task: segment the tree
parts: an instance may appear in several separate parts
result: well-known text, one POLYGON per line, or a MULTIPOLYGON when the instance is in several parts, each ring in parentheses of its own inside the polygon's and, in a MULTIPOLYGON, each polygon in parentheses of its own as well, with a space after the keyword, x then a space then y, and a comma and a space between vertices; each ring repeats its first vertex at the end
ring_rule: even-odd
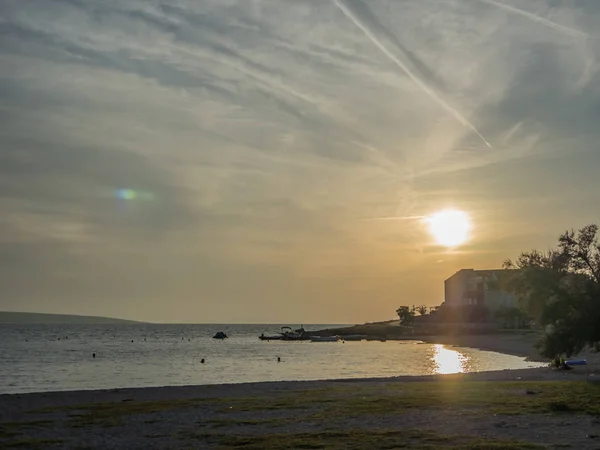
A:
POLYGON ((567 231, 560 236, 557 248, 544 253, 536 250, 520 254, 515 262, 508 260, 504 263, 505 268, 514 269, 506 285, 519 299, 523 308, 540 324, 545 327, 545 335, 537 345, 542 355, 549 357, 564 353, 568 356, 578 353, 587 346, 600 350, 600 247, 597 236, 598 226, 591 224, 577 231, 567 231))
POLYGON ((449 306, 443 303, 436 311, 434 314, 437 322, 444 323, 483 323, 488 322, 490 315, 489 309, 484 305, 465 305, 449 306))
POLYGON ((502 321, 505 327, 514 327, 518 328, 524 325, 530 319, 525 311, 518 307, 508 307, 504 306, 506 307, 502 307, 495 312, 495 318, 502 321))
POLYGON ((419 315, 423 316, 427 314, 428 310, 428 307, 424 305, 420 305, 415 308, 415 309, 419 314, 419 315))
POLYGON ((396 311, 399 317, 401 326, 402 325, 410 325, 412 322, 415 315, 414 310, 412 309, 408 306, 400 306, 396 311))

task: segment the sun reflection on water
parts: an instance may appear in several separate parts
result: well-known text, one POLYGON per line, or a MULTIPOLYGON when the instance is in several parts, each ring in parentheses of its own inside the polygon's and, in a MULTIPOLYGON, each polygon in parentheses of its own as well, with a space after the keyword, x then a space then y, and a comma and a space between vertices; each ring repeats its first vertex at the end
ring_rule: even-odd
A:
POLYGON ((432 362, 434 366, 432 371, 436 374, 442 374, 463 373, 468 371, 468 363, 470 358, 457 351, 446 348, 443 345, 437 344, 433 346, 432 362))

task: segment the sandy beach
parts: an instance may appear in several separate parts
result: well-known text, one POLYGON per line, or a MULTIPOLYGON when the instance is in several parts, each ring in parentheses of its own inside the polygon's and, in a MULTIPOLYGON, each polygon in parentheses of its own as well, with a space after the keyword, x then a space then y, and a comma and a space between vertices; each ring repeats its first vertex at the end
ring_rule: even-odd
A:
MULTIPOLYGON (((442 344, 446 346, 467 347, 507 354, 523 357, 530 361, 534 361, 546 363, 549 362, 547 358, 540 356, 534 345, 537 338, 536 334, 491 334, 487 335, 469 335, 445 336, 423 337, 421 339, 426 342, 442 344)), ((587 373, 600 372, 600 354, 587 349, 572 357, 572 359, 586 359, 588 364, 584 369, 587 373)))
MULTIPOLYGON (((415 337, 426 342, 446 345, 447 346, 476 348, 481 350, 490 351, 523 357, 530 361, 548 362, 547 358, 541 357, 534 346, 537 336, 534 334, 489 334, 485 335, 453 335, 431 336, 415 337)), ((584 357, 596 360, 595 354, 586 351, 584 357)))
MULTIPOLYGON (((345 328, 325 330, 327 334, 354 335, 364 335, 374 339, 384 338, 390 340, 417 340, 430 343, 441 344, 451 347, 464 347, 507 354, 525 358, 529 361, 544 362, 549 362, 547 358, 540 356, 534 345, 539 336, 538 332, 528 331, 503 331, 485 334, 477 334, 411 335, 402 334, 396 320, 388 323, 357 325, 345 328)), ((600 370, 600 354, 587 349, 572 358, 588 360, 588 369, 600 370)))
MULTIPOLYGON (((562 448, 600 448, 600 391, 595 364, 567 372, 546 368, 473 373, 467 374, 366 379, 255 383, 244 384, 58 392, 0 396, 0 448, 96 448, 100 449, 175 448, 437 448, 493 449, 562 448)), ((527 356, 531 356, 530 342, 517 337, 487 336, 435 337, 435 342, 447 345, 466 346, 527 356)))

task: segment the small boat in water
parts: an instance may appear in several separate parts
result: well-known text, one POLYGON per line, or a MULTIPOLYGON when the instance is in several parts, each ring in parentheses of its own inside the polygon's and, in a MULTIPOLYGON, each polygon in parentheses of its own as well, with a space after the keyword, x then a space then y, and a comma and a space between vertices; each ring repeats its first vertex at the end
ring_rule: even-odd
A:
POLYGON ((274 335, 264 335, 264 333, 259 336, 260 341, 261 340, 283 340, 283 336, 282 334, 274 335))
POLYGON ((283 341, 292 341, 309 340, 310 336, 306 332, 304 328, 302 327, 298 329, 294 330, 290 327, 282 327, 283 341))
POLYGON ((228 338, 227 334, 221 331, 218 331, 213 337, 213 339, 220 339, 220 340, 228 338))
POLYGON ((337 336, 314 336, 310 338, 311 342, 336 342, 340 340, 341 339, 337 336))
POLYGON ((281 332, 277 335, 266 336, 264 333, 259 336, 259 340, 279 340, 290 341, 309 340, 311 336, 307 334, 306 330, 302 327, 298 329, 294 330, 290 327, 282 327, 281 332))

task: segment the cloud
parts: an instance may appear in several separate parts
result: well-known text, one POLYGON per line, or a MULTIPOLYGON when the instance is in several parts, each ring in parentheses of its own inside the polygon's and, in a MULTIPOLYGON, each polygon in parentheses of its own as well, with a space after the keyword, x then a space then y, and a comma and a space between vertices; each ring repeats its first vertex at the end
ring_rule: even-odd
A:
MULTIPOLYGON (((437 298, 445 264, 434 270, 428 265, 443 258, 416 221, 368 220, 364 218, 421 216, 450 205, 485 211, 480 220, 491 224, 496 210, 508 228, 528 215, 523 205, 532 197, 531 219, 548 222, 553 198, 564 209, 566 191, 544 183, 567 161, 581 179, 573 184, 590 182, 600 91, 600 49, 595 40, 566 36, 556 23, 591 34, 600 22, 600 11, 594 1, 549 7, 537 0, 526 7, 535 18, 481 2, 420 0, 403 2, 346 0, 342 3, 305 1, 258 2, 161 0, 157 1, 7 0, 0 7, 0 270, 4 295, 0 308, 89 313, 173 321, 284 320, 345 321, 375 320, 393 310, 400 296, 437 298), (476 125, 495 147, 482 153, 481 141, 457 117, 476 125), (119 188, 133 191, 131 200, 118 199, 119 188), (401 278, 409 275, 414 282, 409 288, 401 278), (515 14, 543 25, 514 19, 515 14)), ((470 255, 489 255, 508 250, 474 242, 470 255)))
MULTIPOLYGON (((477 136, 481 138, 489 148, 491 145, 472 123, 467 120, 460 112, 450 105, 438 94, 431 89, 425 81, 410 68, 399 58, 390 51, 376 36, 373 32, 358 19, 342 0, 334 0, 334 2, 342 11, 382 52, 402 70, 429 96, 450 114, 454 117, 461 123, 471 129, 477 136)), ((357 1, 356 3, 361 5, 361 11, 365 14, 366 7, 357 1)), ((370 13, 367 13, 368 17, 370 17, 370 13)), ((375 22, 372 18, 370 21, 375 22)))
POLYGON ((548 19, 527 11, 496 0, 476 0, 483 3, 503 9, 512 13, 526 18, 530 20, 572 37, 587 38, 593 38, 590 35, 579 30, 563 25, 557 23, 548 19))

